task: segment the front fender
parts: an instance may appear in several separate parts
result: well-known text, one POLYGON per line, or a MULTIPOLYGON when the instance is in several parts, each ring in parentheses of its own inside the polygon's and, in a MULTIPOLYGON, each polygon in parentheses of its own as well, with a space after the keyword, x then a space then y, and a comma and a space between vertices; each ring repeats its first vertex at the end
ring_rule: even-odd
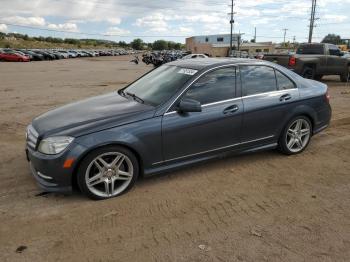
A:
POLYGON ((78 137, 75 142, 80 144, 87 148, 87 153, 92 151, 97 148, 103 147, 103 146, 116 144, 124 146, 130 149, 136 153, 140 159, 144 168, 148 168, 152 163, 162 161, 161 140, 161 116, 125 125, 105 130, 78 137))

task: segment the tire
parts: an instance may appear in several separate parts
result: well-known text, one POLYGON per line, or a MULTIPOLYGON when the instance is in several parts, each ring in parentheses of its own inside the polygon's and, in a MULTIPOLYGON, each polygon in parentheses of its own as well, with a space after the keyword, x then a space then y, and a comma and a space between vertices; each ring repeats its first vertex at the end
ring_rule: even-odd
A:
POLYGON ((350 81, 350 68, 349 66, 347 72, 340 75, 340 78, 341 82, 346 82, 350 81))
POLYGON ((323 75, 315 75, 315 78, 314 79, 318 81, 320 81, 322 79, 323 75))
POLYGON ((94 200, 102 200, 118 196, 125 193, 132 188, 138 177, 139 173, 139 164, 135 155, 129 150, 121 146, 107 146, 95 150, 87 155, 80 164, 77 175, 77 182, 80 189, 85 195, 94 200), (112 164, 114 160, 116 163, 112 164))
POLYGON ((312 124, 309 118, 304 116, 297 116, 290 120, 285 127, 282 132, 279 141, 279 148, 281 152, 287 155, 291 155, 298 154, 304 151, 308 145, 311 139, 312 133, 312 124), (298 123, 301 124, 300 129, 297 127, 298 123))
POLYGON ((307 66, 305 67, 304 68, 302 72, 302 77, 306 78, 307 79, 315 79, 315 69, 313 67, 307 66))

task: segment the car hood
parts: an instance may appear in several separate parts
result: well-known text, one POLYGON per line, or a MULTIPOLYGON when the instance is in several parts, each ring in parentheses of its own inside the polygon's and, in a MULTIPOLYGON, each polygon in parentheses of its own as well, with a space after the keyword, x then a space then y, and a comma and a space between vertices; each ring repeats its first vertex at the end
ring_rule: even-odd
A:
POLYGON ((154 116, 155 108, 151 106, 139 103, 133 100, 130 100, 121 96, 116 92, 90 98, 63 106, 43 114, 35 118, 32 123, 33 128, 37 131, 40 137, 45 137, 53 135, 70 135, 74 137, 90 133, 141 120, 152 117, 154 116))

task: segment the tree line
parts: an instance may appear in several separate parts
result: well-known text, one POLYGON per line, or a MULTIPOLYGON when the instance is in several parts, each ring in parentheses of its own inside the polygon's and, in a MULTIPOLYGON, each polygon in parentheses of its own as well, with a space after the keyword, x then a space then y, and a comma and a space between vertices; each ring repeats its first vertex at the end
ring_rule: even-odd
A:
POLYGON ((106 40, 94 39, 81 39, 69 38, 47 37, 40 36, 36 37, 28 36, 27 34, 11 33, 4 33, 0 32, 0 39, 10 38, 12 37, 18 39, 22 39, 26 41, 37 41, 53 43, 60 44, 64 43, 65 44, 70 44, 78 46, 87 46, 85 45, 92 46, 105 46, 109 48, 119 47, 124 48, 132 48, 138 50, 173 50, 171 49, 179 50, 185 47, 183 44, 174 42, 173 41, 157 40, 152 43, 146 43, 141 39, 135 39, 129 43, 127 43, 124 41, 118 41, 120 42, 106 40))

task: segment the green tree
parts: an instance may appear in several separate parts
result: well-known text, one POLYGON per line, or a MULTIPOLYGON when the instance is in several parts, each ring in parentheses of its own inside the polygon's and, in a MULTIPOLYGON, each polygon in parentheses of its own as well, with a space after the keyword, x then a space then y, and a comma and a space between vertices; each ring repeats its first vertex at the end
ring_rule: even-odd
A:
POLYGON ((323 38, 322 43, 336 44, 334 45, 342 44, 342 41, 340 35, 332 34, 328 34, 323 38))
POLYGON ((131 43, 131 47, 136 50, 143 50, 144 44, 144 43, 141 39, 137 38, 138 39, 134 39, 131 43))
POLYGON ((175 43, 174 48, 175 50, 179 50, 183 48, 183 45, 180 43, 175 43))
POLYGON ((128 44, 124 41, 119 41, 118 43, 118 47, 119 46, 123 48, 128 47, 128 44))
POLYGON ((164 40, 156 40, 153 44, 153 50, 164 50, 168 49, 168 42, 164 40))

